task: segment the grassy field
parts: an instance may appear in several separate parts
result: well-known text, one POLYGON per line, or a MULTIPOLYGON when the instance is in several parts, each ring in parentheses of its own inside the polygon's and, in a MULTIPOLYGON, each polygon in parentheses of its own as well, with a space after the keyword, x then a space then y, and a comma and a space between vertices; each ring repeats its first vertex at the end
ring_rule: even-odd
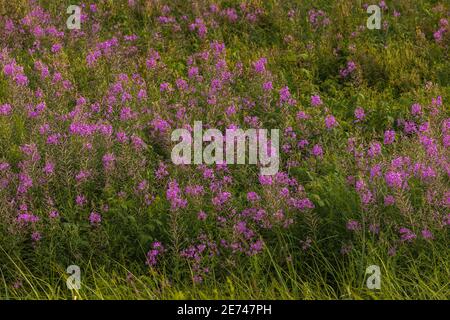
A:
POLYGON ((380 29, 367 29, 367 3, 358 0, 268 1, 101 0, 81 3, 80 29, 69 29, 67 9, 74 1, 0 1, 0 299, 450 299, 450 59, 450 5, 445 1, 403 0, 374 2, 381 11, 380 29), (175 143, 170 137, 176 128, 193 129, 195 121, 202 121, 203 129, 279 129, 279 171, 269 177, 260 174, 261 164, 174 164, 171 155, 175 143), (367 267, 379 266, 381 289, 369 289, 367 267), (81 288, 70 291, 66 283, 74 279, 66 269, 72 265, 79 266, 81 288))

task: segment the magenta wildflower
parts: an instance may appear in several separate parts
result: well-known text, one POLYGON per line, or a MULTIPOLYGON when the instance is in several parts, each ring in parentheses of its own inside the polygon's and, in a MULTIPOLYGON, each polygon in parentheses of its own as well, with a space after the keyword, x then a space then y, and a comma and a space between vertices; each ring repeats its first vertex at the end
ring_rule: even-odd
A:
POLYGON ((354 114, 357 122, 362 121, 365 119, 365 113, 364 109, 363 109, 359 107, 357 109, 356 107, 354 114))
POLYGON ((262 73, 266 71, 265 67, 267 62, 267 59, 263 57, 264 58, 261 58, 255 62, 254 61, 253 66, 256 72, 258 73, 262 73))
POLYGON ((92 226, 97 226, 101 224, 102 218, 100 214, 95 212, 91 212, 89 217, 89 221, 92 226))
POLYGON ((157 119, 152 120, 151 125, 153 126, 154 130, 161 133, 165 133, 169 130, 170 126, 170 125, 167 121, 160 118, 155 118, 157 119))
POLYGON ((154 267, 157 265, 158 259, 158 258, 165 250, 164 246, 159 242, 157 241, 152 243, 151 248, 148 252, 146 256, 146 265, 151 266, 149 267, 154 267))
POLYGON ((316 30, 320 27, 326 26, 330 24, 331 22, 324 11, 320 10, 312 9, 308 11, 308 19, 310 23, 314 30, 316 30))
POLYGON ((192 78, 198 75, 199 73, 199 68, 194 66, 193 66, 188 69, 188 77, 191 78, 192 78))
POLYGON ((346 225, 347 230, 354 231, 360 230, 361 226, 359 222, 355 220, 349 220, 346 225))
POLYGON ((327 129, 331 129, 337 126, 338 124, 334 116, 332 115, 327 115, 325 118, 325 124, 327 129))
POLYGON ((35 223, 39 221, 40 219, 39 217, 27 212, 23 213, 20 213, 17 218, 17 220, 18 222, 26 224, 27 223, 35 223))
POLYGON ((297 120, 305 120, 310 118, 310 116, 303 111, 299 111, 296 115, 297 120))
POLYGON ((116 159, 114 155, 115 154, 110 153, 106 153, 102 158, 103 165, 105 169, 105 170, 109 171, 110 170, 114 167, 114 163, 116 159))
POLYGON ((280 104, 286 103, 291 106, 296 104, 296 100, 291 97, 291 94, 288 87, 286 86, 279 90, 280 100, 280 104))
POLYGON ((401 173, 393 171, 390 171, 385 174, 385 180, 387 185, 392 188, 398 188, 396 189, 402 188, 403 184, 403 177, 401 173))
POLYGON ((159 180, 160 180, 169 175, 169 172, 167 170, 167 166, 162 162, 161 161, 158 168, 155 172, 155 177, 159 180))
POLYGON ((231 193, 229 192, 219 192, 212 200, 213 205, 220 207, 231 199, 231 193))
POLYGON ((53 53, 57 53, 61 50, 62 46, 61 44, 57 43, 55 44, 53 44, 51 48, 51 52, 53 53))
POLYGON ((311 151, 312 155, 319 158, 323 156, 323 150, 321 146, 317 144, 315 145, 314 145, 311 151))
POLYGON ((27 192, 33 185, 33 181, 31 177, 28 174, 24 173, 20 173, 19 176, 19 185, 17 189, 17 191, 19 194, 23 194, 27 192))
POLYGON ((251 244, 250 246, 250 250, 249 254, 252 255, 253 255, 257 254, 261 252, 263 248, 263 242, 261 240, 257 240, 257 241, 251 244))
POLYGON ((386 130, 384 134, 384 144, 387 145, 392 144, 394 142, 395 138, 395 131, 393 130, 386 130))
POLYGON ((380 164, 375 164, 375 165, 371 167, 370 172, 370 176, 371 180, 372 180, 377 177, 380 177, 382 174, 382 169, 380 164))
POLYGON ((161 83, 160 86, 160 91, 163 92, 167 91, 171 91, 171 88, 170 83, 164 82, 165 83, 161 83))
POLYGON ((82 207, 80 206, 84 206, 87 202, 87 200, 85 196, 83 195, 77 195, 76 198, 76 205, 82 207))
POLYGON ((422 124, 419 127, 419 131, 422 132, 427 132, 429 130, 430 126, 429 122, 426 122, 422 124))
POLYGON ((5 162, 0 162, 0 171, 5 171, 9 169, 10 167, 9 163, 5 162))
POLYGON ((298 199, 290 198, 288 202, 288 203, 291 207, 304 211, 302 210, 312 209, 315 207, 313 203, 310 199, 306 198, 302 199, 298 199))
POLYGON ((207 216, 207 215, 204 211, 200 211, 197 215, 198 220, 202 221, 206 220, 207 216))
POLYGON ((422 108, 420 104, 416 103, 411 106, 411 114, 414 116, 420 116, 422 113, 422 108))
POLYGON ((177 88, 181 91, 185 91, 187 90, 189 86, 186 80, 179 78, 178 78, 175 83, 177 88))
POLYGON ((404 228, 400 228, 399 231, 401 237, 401 241, 407 242, 411 242, 416 238, 416 234, 411 231, 410 229, 406 228, 402 227, 404 228))
POLYGON ((394 204, 395 203, 395 199, 392 195, 388 195, 384 197, 384 206, 390 206, 394 204))
POLYGON ((314 107, 322 105, 323 103, 320 96, 318 95, 315 95, 311 96, 311 105, 314 107))
POLYGON ((35 231, 35 232, 32 233, 31 238, 33 242, 38 242, 40 241, 42 237, 40 233, 40 232, 35 231))
POLYGON ((4 105, 0 105, 0 116, 7 116, 11 114, 12 108, 10 104, 2 104, 4 105))
POLYGON ((421 232, 423 238, 427 240, 430 240, 434 238, 432 232, 427 229, 423 229, 421 232))
POLYGON ((255 192, 251 191, 253 192, 248 192, 247 195, 247 200, 251 202, 255 202, 260 200, 260 199, 259 195, 255 192))
POLYGON ((370 145, 368 150, 367 153, 371 158, 376 157, 376 156, 381 154, 381 144, 378 142, 372 142, 370 145))
POLYGON ((49 214, 49 218, 52 219, 58 218, 59 216, 59 212, 56 210, 52 210, 49 214))
POLYGON ((262 88, 266 91, 271 91, 273 89, 273 85, 271 81, 266 81, 268 82, 264 82, 262 87, 264 87, 262 88))
POLYGON ((259 177, 259 181, 261 185, 271 185, 273 182, 272 177, 268 175, 260 175, 259 177))
POLYGON ((54 173, 54 167, 55 167, 54 163, 50 162, 46 162, 45 166, 44 167, 43 171, 46 175, 50 175, 54 173))
POLYGON ((181 191, 178 184, 176 180, 175 180, 168 182, 168 187, 166 191, 166 196, 169 201, 170 201, 172 210, 176 210, 178 209, 185 208, 187 205, 187 200, 183 199, 181 196, 181 191))
POLYGON ((355 62, 351 61, 349 61, 344 69, 341 69, 340 72, 341 77, 345 77, 344 78, 350 75, 356 70, 356 66, 355 62))
POLYGON ((404 124, 404 132, 407 134, 415 133, 417 130, 417 126, 415 122, 411 121, 405 121, 404 124))

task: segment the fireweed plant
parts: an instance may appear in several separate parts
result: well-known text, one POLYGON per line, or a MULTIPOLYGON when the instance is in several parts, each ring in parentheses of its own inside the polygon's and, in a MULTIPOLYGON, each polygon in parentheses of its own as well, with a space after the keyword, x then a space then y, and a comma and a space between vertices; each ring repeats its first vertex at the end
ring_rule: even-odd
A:
POLYGON ((177 129, 173 131, 171 137, 172 141, 182 140, 177 145, 173 147, 171 154, 171 159, 174 164, 209 164, 222 165, 245 164, 248 157, 248 164, 258 164, 261 166, 260 175, 274 175, 278 173, 279 165, 279 129, 271 129, 271 137, 269 141, 267 138, 267 129, 251 129, 243 130, 239 128, 227 128, 225 134, 216 129, 209 129, 203 132, 201 121, 196 121, 193 128, 193 136, 188 129, 177 129), (204 149, 203 142, 208 142, 204 149), (193 150, 193 160, 192 157, 192 148, 193 150))
POLYGON ((156 1, 142 0, 81 2, 81 29, 66 28, 68 1, 1 1, 0 14, 0 298, 63 298, 166 298, 441 299, 449 297, 450 159, 449 4, 445 1, 406 0, 366 3, 359 1, 156 1), (201 121, 204 130, 279 129, 279 168, 272 174, 261 174, 261 164, 199 163, 173 163, 171 153, 176 143, 170 138, 176 128, 192 134, 196 121, 201 121), (381 290, 366 288, 366 267, 377 264, 381 271, 381 290), (376 3, 381 9, 381 29, 368 30, 366 7, 376 3), (75 292, 66 287, 68 265, 81 267, 81 289, 75 292))

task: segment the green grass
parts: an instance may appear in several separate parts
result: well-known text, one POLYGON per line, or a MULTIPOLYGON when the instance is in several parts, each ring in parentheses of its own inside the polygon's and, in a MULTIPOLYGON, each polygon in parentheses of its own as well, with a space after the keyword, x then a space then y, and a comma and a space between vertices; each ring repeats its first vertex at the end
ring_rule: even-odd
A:
POLYGON ((3 285, 0 294, 0 299, 149 299, 153 300, 166 299, 317 299, 325 300, 330 299, 438 299, 445 300, 449 298, 450 288, 450 261, 448 251, 441 247, 437 247, 417 253, 405 253, 399 258, 391 259, 378 253, 374 247, 367 249, 365 255, 355 252, 344 259, 327 256, 313 248, 309 254, 314 256, 313 261, 306 256, 304 261, 287 262, 282 266, 274 261, 270 252, 266 251, 263 255, 253 257, 246 268, 240 268, 219 279, 211 277, 203 283, 197 284, 177 278, 170 270, 162 271, 148 270, 144 272, 137 265, 134 273, 133 267, 112 261, 109 270, 88 261, 81 266, 81 290, 68 290, 66 283, 68 275, 64 266, 49 263, 43 274, 35 273, 22 261, 9 256, 12 267, 7 274, 13 274, 23 282, 19 290, 9 285, 4 277, 6 270, 0 269, 3 285), (381 289, 368 289, 366 285, 366 268, 370 265, 379 265, 381 273, 381 289))

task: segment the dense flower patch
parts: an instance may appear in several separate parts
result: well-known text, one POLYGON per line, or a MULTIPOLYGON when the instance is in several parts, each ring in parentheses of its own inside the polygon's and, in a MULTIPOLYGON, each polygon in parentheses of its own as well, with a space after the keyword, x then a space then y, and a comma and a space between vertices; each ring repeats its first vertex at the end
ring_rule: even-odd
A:
MULTIPOLYGON (((422 20, 410 18, 420 9, 409 10, 407 0, 394 5, 380 3, 384 21, 382 30, 365 29, 366 10, 346 2, 295 5, 285 0, 272 5, 260 2, 158 1, 129 1, 82 3, 81 30, 67 30, 64 5, 39 6, 36 1, 18 1, 19 5, 3 4, 0 28, 0 218, 1 264, 9 264, 5 251, 41 268, 40 260, 64 265, 92 259, 97 265, 108 265, 110 259, 138 266, 136 272, 176 272, 179 277, 198 283, 231 273, 262 255, 269 266, 274 260, 282 266, 315 259, 310 249, 321 250, 340 259, 362 250, 368 243, 392 259, 406 251, 419 251, 438 243, 447 244, 450 221, 450 129, 448 63, 449 30, 448 4, 429 5, 431 14, 422 20), (170 160, 172 131, 181 127, 192 132, 195 121, 202 121, 204 129, 280 129, 280 167, 276 175, 261 175, 257 164, 176 165, 170 160), (272 252, 270 261, 265 252, 272 252)), ((8 282, 19 283, 15 276, 9 275, 8 282)))

